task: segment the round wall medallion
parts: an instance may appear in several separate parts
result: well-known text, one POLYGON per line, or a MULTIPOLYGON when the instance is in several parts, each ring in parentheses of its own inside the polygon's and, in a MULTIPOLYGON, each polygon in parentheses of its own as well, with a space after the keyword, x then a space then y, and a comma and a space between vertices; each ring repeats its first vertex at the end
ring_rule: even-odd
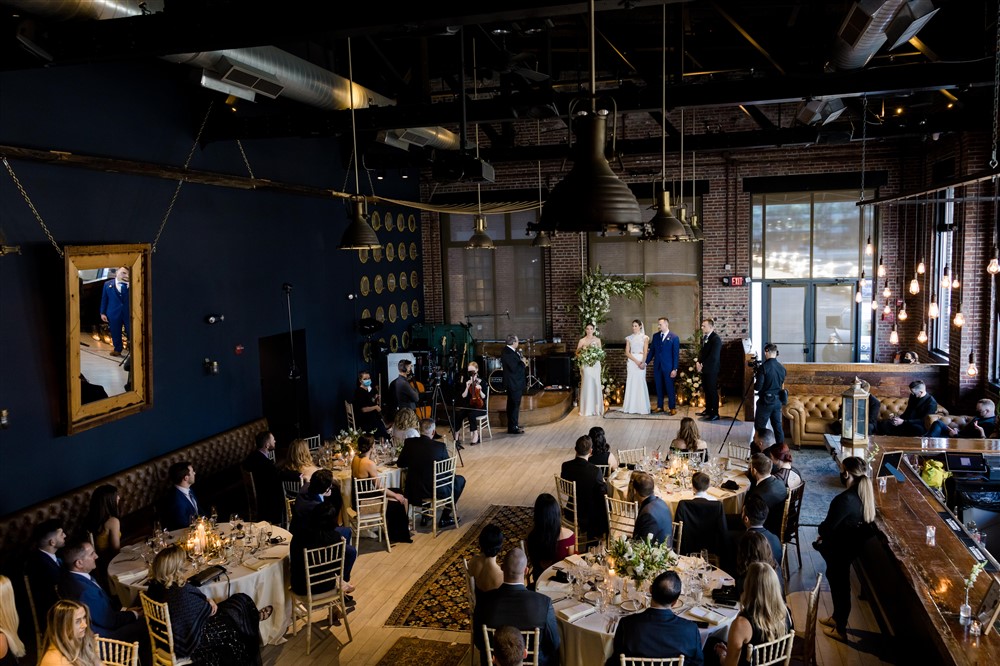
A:
POLYGON ((397 284, 395 274, 389 273, 386 278, 386 285, 389 291, 390 292, 394 292, 397 284))
POLYGON ((363 276, 360 281, 360 291, 363 296, 368 296, 370 292, 370 284, 368 276, 363 276))
POLYGON ((375 315, 375 319, 381 322, 385 322, 385 313, 383 307, 379 306, 376 310, 375 315))
POLYGON ((401 261, 406 260, 407 256, 407 251, 405 242, 400 242, 398 246, 398 251, 397 253, 401 261))
POLYGON ((407 219, 408 227, 411 232, 415 232, 417 230, 417 226, 414 214, 410 214, 407 219))
POLYGON ((362 310, 361 318, 363 319, 367 319, 371 318, 371 314, 370 309, 366 308, 362 310))
POLYGON ((408 303, 404 301, 400 306, 400 315, 403 320, 408 319, 409 315, 409 308, 408 303))
POLYGON ((419 317, 420 309, 419 303, 415 298, 411 304, 411 312, 414 318, 419 317))
POLYGON ((410 336, 409 331, 404 331, 401 337, 402 346, 404 350, 408 349, 409 344, 410 340, 410 336))
POLYGON ((372 255, 376 263, 380 262, 382 260, 383 252, 381 247, 372 249, 372 255))
POLYGON ((371 363, 371 342, 365 342, 363 346, 363 357, 366 362, 371 363))
POLYGON ((419 286, 419 277, 417 271, 413 270, 410 274, 410 283, 411 287, 415 289, 419 286))
MULTIPOLYGON (((381 228, 381 220, 380 216, 378 212, 372 211, 370 216, 372 228, 377 231, 381 228)), ((391 217, 387 219, 391 220, 391 217)))
POLYGON ((392 262, 395 257, 395 248, 392 243, 388 243, 385 247, 385 253, 387 261, 392 262))
POLYGON ((394 333, 390 338, 389 348, 391 352, 397 352, 399 348, 399 343, 398 338, 394 333))
POLYGON ((395 304, 391 304, 388 309, 388 314, 390 322, 393 323, 397 320, 397 308, 395 304))
POLYGON ((385 219, 385 227, 386 231, 393 231, 394 227, 393 214, 392 216, 391 212, 386 214, 385 219))
POLYGON ((369 249, 359 249, 358 252, 359 258, 362 264, 367 262, 369 258, 369 249))
POLYGON ((396 220, 396 225, 398 230, 402 232, 406 231, 406 223, 404 215, 402 213, 398 213, 396 220))
POLYGON ((381 275, 377 275, 374 280, 374 289, 376 294, 380 294, 384 291, 384 286, 383 279, 381 275))
POLYGON ((411 242, 409 246, 409 251, 410 259, 417 259, 418 257, 417 246, 415 242, 411 242))
POLYGON ((404 290, 408 288, 409 280, 406 272, 402 271, 399 276, 399 280, 398 283, 401 290, 404 290))

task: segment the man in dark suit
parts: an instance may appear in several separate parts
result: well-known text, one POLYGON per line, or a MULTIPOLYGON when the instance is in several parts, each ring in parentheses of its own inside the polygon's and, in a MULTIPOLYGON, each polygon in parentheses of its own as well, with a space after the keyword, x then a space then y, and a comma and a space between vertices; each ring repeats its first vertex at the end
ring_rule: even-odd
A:
POLYGON ((392 396, 394 406, 396 410, 407 408, 415 410, 420 399, 420 395, 409 382, 411 375, 412 362, 406 358, 399 361, 397 366, 399 374, 389 385, 389 395, 392 396))
POLYGON ((102 296, 100 310, 101 319, 109 325, 110 333, 114 348, 110 356, 121 356, 123 348, 122 333, 124 327, 126 336, 130 336, 129 279, 129 269, 123 265, 117 269, 115 278, 106 282, 102 289, 102 296))
POLYGON ((681 546, 681 553, 685 554, 696 553, 704 549, 720 557, 726 551, 727 535, 725 513, 721 502, 707 494, 710 483, 709 475, 698 471, 692 477, 692 487, 695 492, 694 498, 682 500, 676 505, 676 520, 684 524, 681 546))
POLYGON ((57 601, 56 587, 62 574, 62 561, 56 554, 59 549, 65 546, 66 538, 61 519, 50 519, 36 525, 32 534, 33 547, 26 556, 23 573, 27 576, 40 624, 40 630, 44 631, 48 609, 57 601))
POLYGON ((701 421, 714 421, 720 419, 719 410, 718 378, 720 370, 722 344, 720 336, 714 331, 714 319, 706 318, 701 323, 701 329, 703 333, 702 346, 696 364, 697 371, 702 373, 703 385, 705 396, 705 410, 697 414, 703 417, 701 421))
POLYGON ((508 553, 503 562, 504 582, 498 589, 482 594, 475 607, 473 620, 474 632, 474 642, 482 656, 482 665, 486 666, 482 626, 496 628, 507 625, 516 627, 520 630, 540 629, 540 645, 536 646, 539 666, 554 666, 559 663, 560 636, 553 606, 549 596, 526 589, 524 582, 527 569, 527 557, 520 548, 514 548, 508 553))
POLYGON ((277 524, 282 522, 285 514, 285 496, 282 484, 283 480, 297 480, 301 483, 301 474, 291 470, 279 471, 267 454, 275 449, 275 438, 268 430, 257 434, 255 441, 257 448, 249 454, 243 463, 243 469, 252 475, 256 494, 257 506, 257 520, 262 520, 277 524))
POLYGON ((196 473, 192 465, 185 460, 172 464, 168 471, 168 476, 172 486, 166 491, 162 503, 162 522, 168 530, 182 529, 190 526, 192 519, 201 515, 197 500, 191 487, 195 481, 196 473))
POLYGON ((664 390, 667 396, 670 415, 676 414, 676 398, 674 380, 677 374, 679 365, 679 337, 669 330, 669 321, 665 316, 658 319, 659 330, 651 336, 648 353, 645 363, 654 362, 654 377, 657 395, 657 407, 652 412, 662 412, 664 405, 664 390))
POLYGON ((592 440, 587 436, 581 436, 576 442, 575 448, 576 458, 562 463, 560 475, 562 479, 576 483, 577 525, 581 533, 587 535, 588 540, 597 541, 608 532, 606 507, 604 499, 607 494, 607 487, 601 471, 588 460, 593 447, 592 440))
POLYGON ((90 574, 96 567, 97 555, 92 545, 86 540, 69 545, 64 552, 64 568, 58 585, 60 597, 85 604, 90 610, 92 630, 98 635, 128 642, 140 641, 147 644, 147 635, 146 624, 142 618, 141 608, 122 610, 117 602, 111 598, 90 574))
POLYGON ((650 608, 640 613, 622 617, 615 633, 613 655, 606 661, 606 666, 618 666, 622 654, 626 657, 654 658, 672 658, 684 655, 684 665, 699 666, 703 664, 702 644, 698 628, 693 622, 677 617, 671 609, 681 594, 682 587, 678 573, 667 571, 658 576, 650 586, 651 600, 650 608))
POLYGON ((747 493, 746 499, 756 496, 763 500, 768 510, 768 515, 764 525, 772 534, 779 534, 784 511, 784 504, 789 490, 782 480, 771 475, 773 464, 769 457, 762 453, 756 453, 751 457, 750 466, 750 472, 755 482, 753 486, 747 493))
POLYGON ((652 535, 652 541, 659 543, 670 543, 672 532, 672 516, 670 508, 664 501, 655 495, 655 481, 650 474, 643 472, 633 472, 630 479, 628 499, 639 503, 639 509, 634 529, 633 538, 638 539, 645 539, 647 535, 652 535))
POLYGON ((525 430, 519 426, 519 417, 520 405, 526 382, 525 367, 525 361, 517 350, 519 343, 517 335, 508 335, 506 339, 506 345, 501 354, 501 364, 503 372, 504 387, 507 392, 506 414, 507 420, 507 433, 512 434, 522 434, 525 430))
MULTIPOLYGON (((422 502, 433 497, 435 492, 434 475, 434 463, 451 458, 444 443, 434 440, 435 428, 434 420, 424 418, 420 423, 420 437, 406 439, 397 461, 397 467, 406 469, 403 493, 411 505, 419 506, 422 502)), ((464 477, 456 474, 454 484, 454 497, 456 505, 464 489, 466 482, 464 477)), ((443 527, 454 525, 451 509, 447 508, 442 511, 438 526, 443 527)), ((439 492, 447 495, 449 489, 445 488, 439 492)), ((426 525, 427 519, 423 518, 422 526, 426 525)))
POLYGON ((963 426, 949 426, 942 420, 935 421, 927 432, 927 436, 934 438, 940 437, 951 438, 985 438, 987 434, 992 432, 996 425, 995 405, 991 399, 980 399, 976 406, 977 416, 971 419, 963 426))
POLYGON ((741 539, 749 532, 760 532, 766 539, 772 551, 773 558, 779 566, 782 561, 782 550, 780 537, 764 526, 770 514, 769 510, 763 499, 756 495, 748 495, 742 510, 742 518, 745 529, 744 534, 739 538, 741 539))
POLYGON ((910 393, 905 410, 902 414, 892 416, 891 418, 879 421, 876 427, 876 433, 880 435, 918 437, 925 434, 924 417, 937 412, 938 406, 935 399, 926 391, 926 387, 923 381, 917 380, 909 384, 910 393))
POLYGON ((755 418, 755 430, 759 433, 767 429, 769 422, 774 433, 776 445, 784 442, 784 436, 782 428, 781 401, 779 394, 782 388, 787 371, 777 359, 779 351, 776 345, 772 343, 767 343, 764 348, 765 359, 755 371, 755 389, 758 394, 755 418))

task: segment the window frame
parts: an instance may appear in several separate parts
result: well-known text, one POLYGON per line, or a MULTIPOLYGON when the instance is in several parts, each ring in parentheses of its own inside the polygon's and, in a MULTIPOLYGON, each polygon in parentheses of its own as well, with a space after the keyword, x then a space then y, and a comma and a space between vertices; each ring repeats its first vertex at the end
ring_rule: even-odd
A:
POLYGON ((930 327, 928 344, 931 352, 943 359, 948 359, 950 355, 950 342, 953 290, 951 286, 943 287, 941 283, 945 266, 949 267, 950 280, 954 280, 954 202, 949 200, 954 198, 954 188, 947 188, 945 196, 949 201, 942 202, 934 207, 934 222, 932 287, 940 313, 936 319, 930 321, 930 327))

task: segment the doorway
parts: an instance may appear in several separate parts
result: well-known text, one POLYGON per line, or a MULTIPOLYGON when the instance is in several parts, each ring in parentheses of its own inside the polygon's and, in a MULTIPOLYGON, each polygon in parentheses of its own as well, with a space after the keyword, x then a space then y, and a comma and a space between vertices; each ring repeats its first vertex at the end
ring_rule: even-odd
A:
POLYGON ((306 343, 305 330, 295 330, 291 338, 287 332, 259 339, 260 372, 262 411, 277 442, 284 447, 293 439, 313 434, 305 432, 310 427, 306 343), (292 346, 294 346, 294 364, 292 356, 292 346))
POLYGON ((762 293, 762 308, 763 340, 778 344, 783 362, 849 363, 858 360, 857 306, 854 299, 854 289, 851 284, 839 282, 805 281, 764 282, 762 293))

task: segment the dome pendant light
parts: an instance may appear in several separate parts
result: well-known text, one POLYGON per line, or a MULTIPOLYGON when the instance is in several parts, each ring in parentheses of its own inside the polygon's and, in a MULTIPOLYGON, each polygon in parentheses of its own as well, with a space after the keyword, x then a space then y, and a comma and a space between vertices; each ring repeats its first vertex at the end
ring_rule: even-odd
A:
POLYGON ((487 225, 485 216, 480 214, 475 216, 474 221, 474 231, 464 249, 473 250, 495 250, 496 246, 486 231, 487 225))

